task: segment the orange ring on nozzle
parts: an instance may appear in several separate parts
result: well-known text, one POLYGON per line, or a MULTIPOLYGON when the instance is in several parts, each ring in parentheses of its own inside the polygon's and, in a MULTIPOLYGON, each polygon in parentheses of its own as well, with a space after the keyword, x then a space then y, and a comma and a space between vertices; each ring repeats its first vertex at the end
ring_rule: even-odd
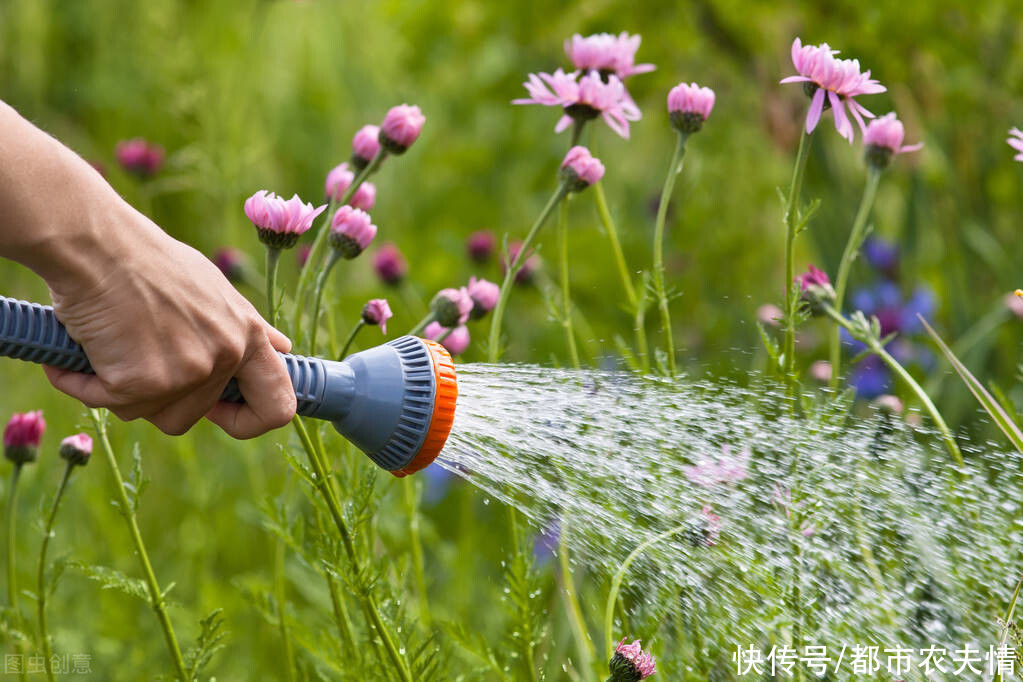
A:
POLYGON ((444 447, 453 423, 458 393, 455 366, 449 353, 441 344, 429 339, 422 339, 429 353, 433 368, 435 380, 435 393, 432 418, 423 443, 415 457, 404 468, 391 472, 398 477, 403 477, 421 470, 433 462, 444 447))

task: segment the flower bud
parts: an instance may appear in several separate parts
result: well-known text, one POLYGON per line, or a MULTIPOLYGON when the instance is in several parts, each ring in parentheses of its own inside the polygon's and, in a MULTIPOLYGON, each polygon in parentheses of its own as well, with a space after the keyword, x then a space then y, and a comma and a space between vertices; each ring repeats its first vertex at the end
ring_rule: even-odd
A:
POLYGON ((373 260, 373 267, 378 276, 385 284, 394 286, 400 283, 408 273, 408 264, 398 247, 392 243, 387 243, 380 247, 375 254, 373 260))
POLYGON ((902 153, 916 151, 923 147, 922 143, 906 146, 902 144, 905 134, 904 126, 897 118, 894 112, 873 120, 868 124, 864 133, 865 154, 868 164, 879 170, 886 168, 890 162, 892 156, 902 153))
MULTIPOLYGON (((355 179, 355 175, 349 168, 349 164, 345 162, 337 166, 328 173, 325 183, 326 198, 340 201, 355 179)), ((348 203, 352 207, 370 211, 375 203, 376 189, 372 183, 363 181, 358 187, 348 203)))
POLYGON ((380 326, 382 333, 386 334, 386 321, 391 318, 393 314, 386 299, 371 299, 364 307, 362 311, 362 321, 368 325, 380 326))
POLYGON ((378 139, 380 144, 390 153, 398 155, 404 153, 418 138, 426 120, 419 107, 403 104, 390 108, 380 128, 378 139))
POLYGON ((496 244, 496 240, 493 233, 488 230, 479 230, 471 234, 466 241, 467 252, 471 260, 480 263, 485 263, 491 258, 496 244))
MULTIPOLYGON (((515 277, 515 284, 525 284, 531 281, 534 274, 540 267, 540 257, 531 251, 525 256, 515 277)), ((514 263, 523 245, 520 241, 509 243, 507 258, 501 262, 502 270, 502 274, 506 273, 509 266, 514 263)))
POLYGON ((810 264, 806 273, 797 276, 796 281, 802 290, 802 300, 806 303, 813 314, 821 314, 821 304, 830 304, 834 302, 836 294, 826 273, 810 264))
POLYGON ((625 637, 618 644, 609 663, 609 668, 611 675, 609 682, 637 682, 656 673, 656 666, 654 658, 648 653, 642 650, 640 640, 636 640, 631 644, 625 644, 625 637))
POLYGON ((90 458, 93 446, 93 442, 90 436, 84 433, 80 433, 75 435, 67 437, 62 440, 60 447, 60 456, 71 464, 77 466, 85 466, 88 462, 90 458))
POLYGON ((604 166, 598 159, 594 158, 586 147, 577 145, 569 150, 561 165, 560 175, 563 181, 568 181, 569 192, 579 192, 597 182, 603 177, 605 170, 604 166))
POLYGON ((671 89, 667 98, 667 106, 672 126, 679 132, 686 135, 698 132, 712 111, 715 101, 715 93, 709 88, 699 86, 695 83, 690 84, 682 83, 671 89))
POLYGON ((376 235, 378 229, 371 221, 369 214, 362 210, 345 205, 336 212, 331 224, 331 228, 328 239, 331 246, 347 259, 352 259, 358 256, 366 248, 376 235))
POLYGON ((480 319, 496 306, 500 292, 499 286, 482 278, 471 277, 467 289, 468 293, 474 304, 473 308, 470 315, 471 319, 476 320, 480 319))
POLYGON ((164 150, 160 145, 152 144, 141 138, 135 138, 118 142, 115 149, 115 155, 119 164, 127 171, 140 177, 146 178, 156 174, 162 166, 164 159, 164 150))
POLYGON ((380 149, 379 136, 380 130, 378 126, 372 125, 365 125, 357 132, 353 138, 352 144, 353 152, 350 161, 353 168, 358 171, 366 167, 378 153, 380 149))
POLYGON ((37 452, 46 426, 42 411, 38 410, 31 412, 14 414, 5 427, 3 434, 4 455, 9 460, 18 465, 33 462, 37 459, 37 452))
POLYGON ((442 327, 455 327, 466 323, 474 306, 473 300, 470 296, 466 287, 462 287, 458 289, 447 288, 440 291, 431 302, 431 308, 434 313, 435 319, 442 327))
POLYGON ((243 280, 245 257, 241 251, 232 247, 221 247, 215 251, 211 259, 224 275, 230 283, 238 283, 243 280))

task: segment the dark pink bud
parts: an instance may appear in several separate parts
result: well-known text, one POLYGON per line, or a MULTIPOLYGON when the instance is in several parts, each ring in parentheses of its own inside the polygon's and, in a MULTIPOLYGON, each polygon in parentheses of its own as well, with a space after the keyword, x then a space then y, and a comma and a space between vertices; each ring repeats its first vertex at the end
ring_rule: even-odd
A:
POLYGON ((211 259, 229 281, 233 283, 237 283, 243 280, 245 257, 241 251, 232 247, 221 247, 215 251, 211 259))
POLYGON ((408 272, 408 266, 407 262, 397 246, 390 242, 381 246, 373 256, 373 266, 378 276, 385 284, 396 285, 402 281, 408 272))
POLYGON ((90 458, 93 447, 93 440, 88 434, 82 433, 67 437, 62 440, 60 447, 60 456, 73 465, 82 466, 86 465, 90 458))
POLYGON ((128 139, 117 143, 115 154, 118 161, 125 170, 141 177, 150 177, 159 171, 162 166, 164 158, 164 150, 160 145, 152 144, 141 138, 128 139))
POLYGON ((455 327, 466 323, 474 307, 474 302, 465 286, 458 289, 450 288, 443 289, 436 295, 431 303, 431 308, 435 315, 437 322, 446 327, 455 327))
POLYGON ((36 460, 38 448, 46 426, 42 411, 38 410, 31 412, 14 414, 5 427, 3 434, 4 453, 6 458, 17 464, 22 464, 36 460))
POLYGON ((494 234, 488 230, 480 230, 471 234, 467 239, 466 246, 469 257, 474 261, 480 263, 486 262, 491 258, 496 244, 496 240, 494 234))
MULTIPOLYGON (((540 266, 540 257, 531 251, 525 257, 515 277, 516 284, 524 284, 530 282, 535 272, 540 266)), ((517 241, 509 244, 507 257, 502 263, 502 273, 505 274, 509 266, 514 262, 522 248, 522 242, 517 241)))

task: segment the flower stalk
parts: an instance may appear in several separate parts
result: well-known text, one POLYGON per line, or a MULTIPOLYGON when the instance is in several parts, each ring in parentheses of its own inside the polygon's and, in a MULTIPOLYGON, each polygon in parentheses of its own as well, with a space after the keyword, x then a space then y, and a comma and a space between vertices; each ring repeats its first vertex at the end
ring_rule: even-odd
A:
POLYGON ((674 376, 676 372, 676 363, 667 292, 665 286, 665 271, 663 259, 663 243, 668 204, 678 175, 681 171, 688 133, 678 132, 670 165, 661 193, 655 225, 653 252, 653 287, 657 299, 666 348, 669 375, 674 376))
POLYGON ((783 351, 783 373, 790 391, 790 396, 794 396, 795 390, 795 329, 800 293, 799 287, 795 281, 794 263, 795 259, 795 241, 799 226, 799 214, 798 207, 809 150, 811 133, 802 132, 789 189, 786 198, 783 218, 786 230, 785 251, 785 296, 784 309, 785 331, 783 351))
MULTIPOLYGON (((839 267, 835 284, 835 301, 834 306, 837 311, 842 312, 851 267, 867 235, 867 221, 874 203, 881 175, 881 169, 874 165, 868 165, 867 179, 863 194, 839 267)), ((830 361, 832 370, 830 384, 831 390, 837 390, 840 377, 841 349, 840 328, 836 325, 832 330, 830 341, 830 361)))
POLYGON ((356 322, 346 340, 338 357, 339 361, 347 357, 349 350, 361 329, 367 324, 360 317, 356 322))
POLYGON ((276 283, 281 249, 266 245, 266 303, 267 321, 273 326, 277 326, 276 283))
POLYGON ((561 322, 565 333, 572 367, 578 369, 580 365, 579 357, 572 320, 572 304, 570 294, 570 286, 568 262, 567 201, 562 201, 559 210, 559 223, 558 227, 559 239, 560 280, 561 290, 562 316, 561 322))
POLYGON ((52 682, 56 680, 52 666, 52 651, 46 613, 47 586, 45 581, 46 573, 46 559, 49 543, 52 536, 57 512, 71 474, 76 464, 69 460, 66 465, 50 510, 45 523, 43 539, 41 545, 37 577, 37 606, 38 622, 44 658, 44 666, 48 679, 52 682))

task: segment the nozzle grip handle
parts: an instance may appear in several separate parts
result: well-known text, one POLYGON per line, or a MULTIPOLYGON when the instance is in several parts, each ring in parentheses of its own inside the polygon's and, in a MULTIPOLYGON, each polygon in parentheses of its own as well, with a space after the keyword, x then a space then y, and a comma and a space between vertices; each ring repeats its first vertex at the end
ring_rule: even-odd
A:
MULTIPOLYGON (((77 372, 92 374, 94 371, 81 345, 71 339, 63 325, 57 319, 52 307, 0 296, 0 355, 77 372)), ((295 389, 298 405, 298 415, 315 416, 323 401, 326 382, 326 370, 321 359, 281 353, 295 389)), ((244 401, 235 379, 231 379, 221 396, 222 401, 240 403, 244 401)))

